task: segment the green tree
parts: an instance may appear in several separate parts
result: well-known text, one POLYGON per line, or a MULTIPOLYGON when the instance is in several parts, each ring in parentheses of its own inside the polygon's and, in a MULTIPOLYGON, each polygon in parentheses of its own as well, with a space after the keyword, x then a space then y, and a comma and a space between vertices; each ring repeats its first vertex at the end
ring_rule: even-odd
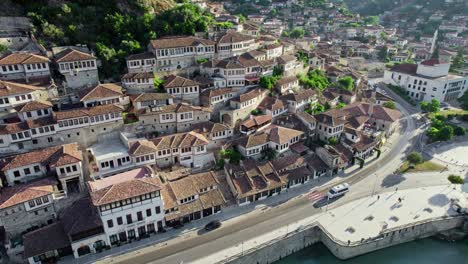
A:
POLYGON ((277 154, 276 151, 269 147, 265 148, 267 149, 262 150, 262 153, 263 159, 269 160, 273 160, 275 159, 277 154))
POLYGON ((422 153, 416 152, 412 152, 408 155, 407 159, 410 163, 417 164, 419 164, 423 162, 423 158, 421 154, 422 153))
POLYGON ((383 46, 379 51, 378 53, 378 57, 381 61, 385 62, 389 62, 390 60, 388 54, 388 48, 387 46, 383 46))
POLYGON ((457 136, 462 136, 466 134, 466 132, 465 128, 459 126, 455 126, 454 129, 454 135, 457 136))
POLYGON ((239 23, 244 24, 246 21, 246 17, 244 16, 245 15, 239 14, 237 16, 239 19, 239 23))
POLYGON ((277 81, 279 76, 262 76, 260 79, 260 83, 259 83, 261 87, 267 89, 272 90, 274 87, 277 81))
POLYGON ((347 105, 345 103, 341 102, 340 102, 334 107, 337 109, 341 109, 345 107, 347 105))
POLYGON ((420 107, 422 111, 427 112, 434 113, 439 112, 440 108, 440 102, 436 99, 432 99, 431 102, 422 102, 420 103, 420 107))
POLYGON ((337 145, 338 143, 338 139, 334 137, 332 137, 328 139, 328 144, 331 145, 337 145))
POLYGON ((453 139, 454 134, 454 130, 452 126, 448 125, 446 125, 440 129, 439 136, 439 140, 444 141, 448 141, 453 139))
POLYGON ((0 53, 4 52, 8 50, 8 47, 6 45, 0 44, 0 53))
POLYGON ((220 152, 220 156, 225 159, 228 159, 230 164, 239 164, 242 157, 240 153, 237 151, 232 149, 229 149, 225 150, 221 150, 220 152))
POLYGON ((384 103, 383 102, 383 107, 389 108, 392 109, 396 109, 396 105, 394 101, 388 101, 384 103))
POLYGON ((432 127, 428 129, 427 133, 426 133, 429 138, 433 141, 438 139, 440 131, 438 131, 440 130, 434 127, 432 127))
POLYGON ((462 68, 464 64, 464 53, 462 48, 459 48, 456 55, 453 60, 451 66, 451 71, 462 68))
POLYGON ((454 174, 448 176, 448 178, 449 182, 453 184, 464 184, 464 181, 462 177, 458 175, 452 175, 454 174))
POLYGON ((338 83, 340 87, 340 88, 351 91, 354 89, 354 81, 352 77, 350 76, 346 76, 338 79, 338 83))
POLYGON ((154 79, 154 81, 153 81, 155 88, 156 92, 160 92, 158 93, 164 92, 164 85, 165 81, 157 76, 155 74, 154 79))
POLYGON ((379 20, 378 16, 368 16, 364 18, 364 23, 367 25, 378 25, 379 21, 379 20))
POLYGON ((305 35, 305 30, 301 28, 294 28, 289 34, 290 37, 293 38, 297 39, 299 38, 303 38, 305 35))
POLYGON ((298 78, 301 84, 305 86, 307 88, 317 89, 321 91, 325 90, 329 86, 329 82, 327 77, 326 76, 325 72, 322 71, 318 69, 313 69, 315 70, 309 71, 307 75, 299 75, 298 78))

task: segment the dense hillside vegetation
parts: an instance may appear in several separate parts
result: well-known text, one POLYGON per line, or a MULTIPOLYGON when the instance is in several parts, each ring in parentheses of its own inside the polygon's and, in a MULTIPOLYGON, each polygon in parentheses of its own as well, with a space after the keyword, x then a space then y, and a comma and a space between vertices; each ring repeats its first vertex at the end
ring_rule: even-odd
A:
POLYGON ((177 5, 171 0, 110 0, 102 1, 84 0, 66 1, 28 0, 15 0, 16 5, 22 8, 25 15, 31 18, 34 25, 34 33, 41 43, 48 47, 64 45, 85 44, 96 51, 104 66, 102 76, 118 78, 119 73, 124 72, 124 58, 130 54, 144 51, 149 40, 168 35, 192 35, 196 32, 205 31, 213 20, 205 11, 188 3, 177 5))

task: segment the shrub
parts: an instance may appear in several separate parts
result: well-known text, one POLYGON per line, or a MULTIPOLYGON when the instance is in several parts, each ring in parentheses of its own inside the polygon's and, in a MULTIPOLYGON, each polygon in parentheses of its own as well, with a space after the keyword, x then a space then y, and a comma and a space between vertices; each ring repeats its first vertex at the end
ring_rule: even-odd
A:
POLYGON ((407 160, 411 163, 415 164, 419 164, 423 162, 423 158, 421 154, 422 153, 417 152, 413 152, 408 155, 407 160))
POLYGON ((461 176, 457 175, 450 175, 449 177, 448 175, 448 180, 453 184, 463 184, 464 182, 463 178, 461 176))

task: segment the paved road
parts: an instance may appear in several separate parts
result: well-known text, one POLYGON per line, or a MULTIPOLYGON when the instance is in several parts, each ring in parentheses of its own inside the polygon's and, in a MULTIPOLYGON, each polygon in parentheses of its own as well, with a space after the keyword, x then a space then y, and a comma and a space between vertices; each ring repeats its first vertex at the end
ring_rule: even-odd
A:
MULTIPOLYGON (((235 246, 242 246, 242 242, 286 225, 290 222, 311 216, 324 209, 314 208, 313 203, 305 197, 298 197, 278 206, 256 211, 225 222, 221 228, 212 232, 177 240, 170 240, 166 243, 162 243, 122 255, 101 260, 102 263, 177 263, 187 263, 191 261, 219 251, 225 248, 235 246)), ((350 194, 330 205, 330 209, 360 197, 384 191, 388 188, 393 188, 401 182, 401 178, 387 179, 399 166, 406 154, 412 150, 414 144, 418 142, 422 130, 416 129, 414 119, 408 116, 415 112, 410 108, 411 113, 406 110, 402 111, 406 116, 403 127, 403 131, 398 140, 394 141, 391 149, 377 161, 369 165, 351 177, 345 180, 351 184, 359 187, 353 192, 354 186, 350 194), (360 181, 369 176, 370 181, 360 181), (368 187, 370 182, 373 188, 368 187)), ((322 194, 330 187, 326 186, 319 189, 322 194)), ((407 184, 406 188, 411 188, 412 184, 407 184)))

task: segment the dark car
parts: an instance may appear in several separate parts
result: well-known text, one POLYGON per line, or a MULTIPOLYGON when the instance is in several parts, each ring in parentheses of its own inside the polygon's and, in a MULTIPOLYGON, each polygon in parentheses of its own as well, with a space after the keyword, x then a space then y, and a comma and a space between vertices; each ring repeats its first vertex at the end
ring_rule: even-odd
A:
POLYGON ((205 226, 204 230, 205 229, 206 231, 210 231, 218 228, 221 226, 221 222, 218 220, 214 220, 210 222, 205 226))

